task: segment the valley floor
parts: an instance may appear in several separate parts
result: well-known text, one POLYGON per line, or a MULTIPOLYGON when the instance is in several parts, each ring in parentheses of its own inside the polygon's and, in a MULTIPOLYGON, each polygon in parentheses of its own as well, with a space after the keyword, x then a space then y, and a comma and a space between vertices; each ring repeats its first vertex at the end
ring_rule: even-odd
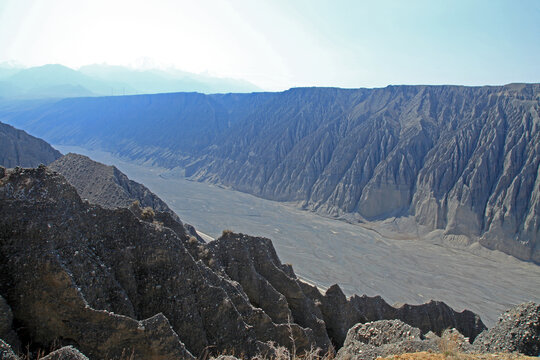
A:
POLYGON ((487 326, 492 326, 499 314, 512 305, 528 301, 540 302, 540 266, 518 260, 508 255, 478 247, 458 249, 442 246, 434 241, 389 238, 367 228, 337 220, 327 218, 280 203, 262 199, 246 194, 212 185, 175 178, 168 178, 166 169, 127 162, 107 153, 75 147, 54 146, 63 153, 74 152, 89 156, 94 160, 116 166, 130 178, 145 185, 166 202, 180 217, 183 221, 193 225, 200 231, 212 237, 218 237, 224 229, 271 238, 283 263, 291 263, 299 276, 323 288, 338 283, 347 294, 380 295, 390 303, 424 303, 431 299, 443 301, 457 310, 469 309, 480 314, 487 326))

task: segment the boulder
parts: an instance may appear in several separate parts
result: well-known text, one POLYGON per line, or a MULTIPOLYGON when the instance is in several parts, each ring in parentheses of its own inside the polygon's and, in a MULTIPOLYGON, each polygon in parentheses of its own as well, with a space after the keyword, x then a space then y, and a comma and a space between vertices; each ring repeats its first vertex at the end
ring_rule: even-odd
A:
POLYGON ((415 352, 433 350, 437 350, 437 343, 435 339, 423 339, 420 329, 412 327, 399 320, 381 320, 362 324, 357 324, 348 331, 344 345, 339 351, 337 355, 337 359, 346 359, 369 360, 391 355, 395 355, 410 352, 415 352))
POLYGON ((89 360, 86 356, 72 346, 67 346, 59 349, 40 359, 43 360, 89 360))
POLYGON ((475 349, 480 352, 517 352, 531 356, 540 356, 540 304, 530 302, 521 304, 508 310, 500 316, 499 320, 495 326, 479 335, 474 342, 475 349))

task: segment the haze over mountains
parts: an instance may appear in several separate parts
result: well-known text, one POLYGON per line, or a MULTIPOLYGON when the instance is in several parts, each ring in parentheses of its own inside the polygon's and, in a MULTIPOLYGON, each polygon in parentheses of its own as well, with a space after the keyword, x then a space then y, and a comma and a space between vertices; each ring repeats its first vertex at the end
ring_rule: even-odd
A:
POLYGON ((56 144, 87 146, 112 152, 130 159, 157 164, 173 169, 172 174, 221 184, 268 199, 292 202, 327 215, 371 222, 397 218, 392 224, 395 230, 421 236, 438 229, 449 242, 478 241, 487 248, 500 250, 524 260, 540 261, 540 251, 538 245, 540 202, 539 154, 540 150, 539 112, 540 84, 512 84, 491 87, 431 86, 392 86, 380 89, 300 88, 278 93, 229 94, 225 95, 171 94, 75 99, 47 103, 28 111, 21 109, 2 110, 0 120, 11 123, 56 144))
POLYGON ((256 86, 245 81, 232 79, 214 77, 202 74, 195 74, 172 69, 168 70, 150 69, 133 69, 126 67, 95 64, 84 66, 77 70, 58 64, 52 64, 35 67, 25 68, 0 64, 0 99, 24 99, 55 98, 134 94, 149 93, 160 93, 185 91, 189 92, 194 91, 206 93, 247 92, 260 90, 256 86))

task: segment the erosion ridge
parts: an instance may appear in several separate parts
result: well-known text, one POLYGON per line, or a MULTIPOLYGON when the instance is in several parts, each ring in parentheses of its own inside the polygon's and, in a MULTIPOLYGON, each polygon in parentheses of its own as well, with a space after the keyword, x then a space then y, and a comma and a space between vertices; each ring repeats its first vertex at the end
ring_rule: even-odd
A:
POLYGON ((25 111, 0 112, 0 117, 54 143, 98 148, 130 158, 179 169, 182 174, 196 180, 223 184, 268 199, 295 202, 306 208, 328 215, 363 221, 385 220, 394 217, 411 217, 427 231, 443 229, 442 237, 448 241, 465 237, 492 249, 500 250, 521 259, 540 263, 540 249, 538 245, 540 202, 538 167, 540 160, 540 84, 510 84, 503 86, 468 87, 458 86, 392 86, 376 89, 298 88, 279 93, 227 94, 206 95, 186 93, 86 99, 67 99, 25 111))
MULTIPOLYGON (((62 345, 74 345, 90 358, 100 358, 105 354, 118 357, 127 348, 133 349, 136 358, 155 359, 166 357, 188 358, 199 354, 210 345, 215 352, 232 351, 248 355, 268 351, 268 340, 290 348, 291 331, 299 350, 317 346, 327 350, 331 340, 338 346, 342 341, 329 330, 330 319, 327 307, 337 309, 350 322, 347 311, 357 319, 370 317, 369 310, 358 303, 346 309, 339 306, 354 300, 319 294, 317 289, 299 281, 291 267, 280 263, 270 240, 239 234, 227 233, 215 242, 205 244, 181 231, 173 231, 154 218, 143 217, 125 208, 111 210, 82 201, 74 188, 60 175, 42 166, 36 169, 0 169, 0 246, 1 270, 0 293, 13 313, 13 323, 6 327, 15 329, 22 343, 29 342, 46 347, 59 338, 62 345), (275 309, 263 301, 269 298, 277 299, 275 309)), ((441 318, 441 326, 461 326, 472 339, 485 328, 477 316, 471 313, 465 314, 466 321, 456 313, 438 305, 417 306, 417 314, 436 317, 441 313, 455 314, 453 318, 441 318)), ((384 308, 379 299, 370 306, 384 308)))
POLYGON ((11 167, 17 166, 30 167, 34 167, 43 164, 47 165, 60 157, 61 153, 56 150, 43 140, 34 137, 21 130, 16 129, 9 125, 0 122, 0 166, 11 167))

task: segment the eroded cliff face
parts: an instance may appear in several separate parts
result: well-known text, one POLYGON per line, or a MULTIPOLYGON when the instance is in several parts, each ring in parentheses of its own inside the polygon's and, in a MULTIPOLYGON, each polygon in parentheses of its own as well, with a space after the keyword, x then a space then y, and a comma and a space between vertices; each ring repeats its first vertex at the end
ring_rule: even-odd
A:
MULTIPOLYGON (((46 346, 58 338, 72 343, 91 358, 102 358, 104 353, 118 357, 126 349, 134 349, 137 358, 156 359, 188 356, 183 343, 193 354, 199 354, 210 344, 217 351, 232 351, 249 354, 265 351, 268 332, 277 343, 282 338, 288 338, 288 327, 275 325, 263 311, 252 306, 238 284, 213 272, 191 256, 176 233, 160 224, 140 220, 128 209, 108 210, 82 202, 76 192, 62 177, 43 168, 36 169, 18 169, 2 174, 0 193, 2 278, 0 291, 12 308, 15 320, 26 330, 21 337, 46 346)), ((298 339, 309 345, 314 343, 302 328, 294 324, 298 339)))
POLYGON ((61 153, 56 150, 44 141, 28 134, 21 130, 16 129, 9 125, 0 122, 0 166, 11 167, 19 166, 26 167, 34 167, 44 163, 46 166, 61 156, 61 153))
POLYGON ((211 348, 211 353, 228 351, 249 355, 270 353, 269 340, 292 349, 292 337, 298 351, 319 347, 327 351, 331 342, 340 347, 348 327, 365 320, 396 317, 418 326, 424 331, 439 331, 440 326, 456 326, 471 338, 485 327, 473 313, 463 317, 442 303, 429 304, 408 312, 393 308, 380 299, 368 300, 361 304, 354 298, 347 299, 336 285, 324 295, 315 288, 300 281, 290 266, 281 264, 270 240, 226 232, 220 239, 206 245, 187 235, 178 221, 175 231, 155 218, 141 216, 135 211, 123 208, 111 210, 82 201, 76 191, 62 176, 43 167, 35 169, 0 169, 0 298, 2 306, 1 329, 4 337, 16 330, 23 345, 28 342, 47 348, 56 341, 63 345, 73 345, 92 359, 119 357, 127 352, 137 359, 191 358, 211 348), (437 319, 432 323, 421 319, 437 319))
MULTIPOLYGON (((269 199, 301 202, 306 208, 334 216, 356 215, 367 221, 412 215, 418 223, 430 229, 444 229, 447 235, 465 235, 492 249, 497 249, 525 260, 538 261, 539 205, 540 187, 538 181, 540 141, 539 85, 509 85, 504 87, 469 88, 463 87, 392 87, 367 91, 332 93, 317 89, 293 89, 287 96, 295 99, 286 117, 268 119, 255 113, 233 127, 202 159, 187 167, 187 175, 199 180, 219 182, 269 199)), ((274 99, 261 109, 261 113, 278 114, 281 103, 274 99)))
POLYGON ((131 158, 150 162, 171 168, 178 167, 191 179, 219 183, 268 199, 297 202, 306 208, 328 215, 369 221, 408 216, 428 230, 442 229, 448 237, 465 236, 489 248, 500 250, 524 260, 539 262, 540 198, 539 162, 540 140, 540 84, 511 84, 504 86, 476 87, 448 86, 391 86, 380 89, 297 88, 280 93, 232 94, 222 95, 178 94, 102 99, 70 99, 29 111, 14 112, 0 116, 55 143, 83 146, 87 144, 131 158))

